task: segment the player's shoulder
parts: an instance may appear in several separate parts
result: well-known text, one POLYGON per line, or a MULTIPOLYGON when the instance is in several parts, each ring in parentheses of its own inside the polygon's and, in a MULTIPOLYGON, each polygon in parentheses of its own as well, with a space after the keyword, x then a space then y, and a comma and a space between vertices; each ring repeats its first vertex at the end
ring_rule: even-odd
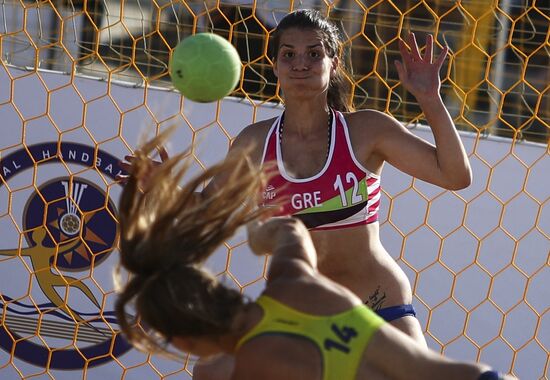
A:
POLYGON ((256 379, 261 378, 264 380, 280 379, 276 369, 273 365, 273 356, 269 345, 266 345, 263 337, 258 337, 247 342, 239 349, 235 355, 235 366, 231 380, 239 379, 240 380, 256 379))
POLYGON ((248 125, 241 131, 237 137, 237 139, 242 140, 250 140, 255 141, 259 139, 264 140, 267 134, 274 122, 275 122, 276 118, 272 118, 268 119, 262 120, 248 125))
POLYGON ((256 122, 245 127, 232 142, 232 152, 247 151, 254 162, 260 162, 268 132, 276 118, 269 119, 256 122))
POLYGON ((311 341, 306 341, 304 346, 301 339, 290 344, 295 337, 282 334, 262 334, 249 340, 240 347, 236 354, 235 368, 232 379, 247 380, 255 380, 259 379, 264 380, 299 380, 303 379, 305 373, 309 374, 308 378, 317 378, 316 373, 310 373, 316 371, 310 367, 316 362, 310 358, 318 352, 318 348, 311 341))
POLYGON ((402 127, 398 121, 392 116, 386 113, 372 109, 365 109, 357 111, 346 113, 344 115, 353 141, 368 139, 370 141, 374 141, 379 138, 383 138, 394 132, 396 132, 402 129, 402 127))
POLYGON ((395 123, 396 121, 392 116, 384 112, 372 109, 363 109, 361 110, 344 113, 345 121, 352 126, 358 126, 364 128, 372 127, 374 128, 381 125, 386 125, 395 123))

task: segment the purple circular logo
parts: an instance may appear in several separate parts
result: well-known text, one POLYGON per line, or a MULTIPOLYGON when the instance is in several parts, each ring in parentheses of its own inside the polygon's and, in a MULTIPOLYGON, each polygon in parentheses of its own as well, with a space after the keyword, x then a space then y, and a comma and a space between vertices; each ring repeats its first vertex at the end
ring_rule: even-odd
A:
POLYGON ((111 200, 106 198, 104 192, 89 181, 75 177, 71 178, 65 177, 52 180, 39 187, 28 200, 25 208, 23 222, 25 237, 29 245, 39 243, 32 241, 31 236, 35 229, 45 227, 47 234, 41 243, 46 247, 59 247, 55 260, 51 265, 55 265, 62 270, 76 271, 89 269, 92 261, 94 265, 98 265, 112 251, 115 244, 118 230, 118 225, 115 218, 116 212, 111 200), (67 244, 72 240, 76 244, 67 244))
MULTIPOLYGON (((36 187, 27 200, 22 217, 26 247, 21 246, 0 250, 0 256, 20 256, 32 265, 32 280, 38 284, 39 289, 48 301, 39 304, 29 301, 29 297, 14 299, 9 296, 4 289, 0 289, 0 319, 4 320, 0 327, 0 348, 20 359, 41 367, 53 369, 80 369, 106 363, 132 348, 111 326, 117 323, 113 311, 102 308, 103 300, 91 289, 95 286, 90 279, 93 272, 109 255, 117 245, 118 228, 116 208, 106 192, 89 180, 75 176, 54 177, 36 187), (81 306, 74 305, 68 293, 78 295, 86 306, 86 311, 78 310, 81 306)), ((3 157, 0 161, 1 186, 23 171, 47 164, 63 163, 88 167, 103 176, 113 180, 117 174, 123 174, 118 164, 119 160, 108 153, 82 144, 50 142, 26 147, 3 157)))

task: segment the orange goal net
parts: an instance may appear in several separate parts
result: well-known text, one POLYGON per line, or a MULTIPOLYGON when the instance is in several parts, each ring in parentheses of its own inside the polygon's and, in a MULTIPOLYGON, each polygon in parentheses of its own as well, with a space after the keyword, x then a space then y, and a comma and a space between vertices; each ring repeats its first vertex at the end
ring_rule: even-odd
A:
MULTIPOLYGON (((280 90, 272 73, 268 45, 270 33, 284 14, 297 8, 315 8, 334 20, 345 36, 344 55, 350 74, 355 107, 386 111, 423 138, 431 139, 419 106, 400 84, 392 61, 399 58, 398 41, 411 29, 421 42, 427 33, 434 34, 438 52, 446 44, 451 51, 442 71, 442 96, 462 136, 474 170, 473 185, 455 193, 430 186, 387 167, 384 174, 381 226, 383 243, 411 280, 416 307, 430 347, 458 359, 481 360, 525 379, 548 378, 550 346, 550 161, 548 145, 550 133, 550 4, 537 0, 465 1, 419 0, 92 0, 34 1, 0 0, 0 10, 0 294, 0 378, 70 379, 75 378, 191 378, 193 358, 187 357, 177 363, 136 352, 121 338, 112 310, 114 293, 110 272, 116 260, 118 183, 119 160, 135 148, 144 125, 153 125, 157 131, 174 123, 182 126, 174 136, 184 147, 193 141, 202 141, 201 149, 193 153, 197 171, 222 158, 233 139, 243 126, 279 112, 280 90), (238 50, 243 64, 242 78, 229 99, 208 105, 191 103, 172 90, 167 65, 173 47, 187 35, 208 30, 226 37, 238 50)), ((264 284, 267 261, 253 259, 239 252, 247 250, 244 236, 238 236, 226 243, 210 262, 214 271, 245 293, 256 295, 264 284)))

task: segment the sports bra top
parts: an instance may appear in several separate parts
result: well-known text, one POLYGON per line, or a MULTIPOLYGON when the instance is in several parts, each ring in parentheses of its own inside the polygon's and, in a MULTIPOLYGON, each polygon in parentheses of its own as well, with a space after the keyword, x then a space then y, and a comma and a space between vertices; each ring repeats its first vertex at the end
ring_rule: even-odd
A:
POLYGON ((348 129, 344 116, 340 112, 331 110, 333 114, 329 152, 324 166, 318 174, 308 178, 293 178, 285 169, 282 156, 280 140, 280 132, 283 115, 278 117, 268 132, 262 156, 262 164, 277 163, 266 167, 268 181, 263 192, 263 206, 280 206, 281 210, 277 215, 291 215, 301 219, 310 230, 339 229, 377 222, 380 200, 380 176, 370 172, 359 163, 353 152, 348 129))
POLYGON ((303 313, 280 302, 268 296, 262 295, 255 301, 263 310, 264 314, 259 323, 240 339, 236 347, 237 351, 245 343, 256 337, 270 335, 285 335, 306 339, 316 345, 320 352, 323 364, 323 380, 355 379, 363 354, 373 335, 385 321, 366 306, 362 304, 337 314, 326 316, 320 316, 303 313))

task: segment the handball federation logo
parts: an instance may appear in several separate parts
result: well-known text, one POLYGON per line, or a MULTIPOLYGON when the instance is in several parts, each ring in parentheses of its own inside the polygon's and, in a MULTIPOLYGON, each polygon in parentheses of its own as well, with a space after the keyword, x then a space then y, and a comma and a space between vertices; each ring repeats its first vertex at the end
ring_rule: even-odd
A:
MULTIPOLYGON (((91 181, 76 175, 50 178, 44 184, 37 184, 24 205, 22 218, 23 238, 18 247, 10 249, 0 249, 0 260, 16 255, 30 263, 33 281, 37 284, 46 302, 34 302, 33 297, 13 298, 3 288, 8 285, 3 283, 0 294, 0 348, 22 360, 41 367, 55 369, 80 369, 105 363, 128 351, 131 347, 112 326, 117 324, 114 313, 103 306, 102 293, 92 290, 92 274, 109 256, 117 243, 118 229, 115 206, 106 192, 91 181), (78 294, 80 301, 74 305, 69 295, 78 294), (85 305, 85 311, 78 309, 85 305)), ((32 170, 46 164, 74 164, 91 168, 111 180, 122 173, 117 158, 106 152, 82 144, 53 142, 35 145, 15 151, 0 160, 1 186, 9 184, 9 179, 25 170, 32 170)))

